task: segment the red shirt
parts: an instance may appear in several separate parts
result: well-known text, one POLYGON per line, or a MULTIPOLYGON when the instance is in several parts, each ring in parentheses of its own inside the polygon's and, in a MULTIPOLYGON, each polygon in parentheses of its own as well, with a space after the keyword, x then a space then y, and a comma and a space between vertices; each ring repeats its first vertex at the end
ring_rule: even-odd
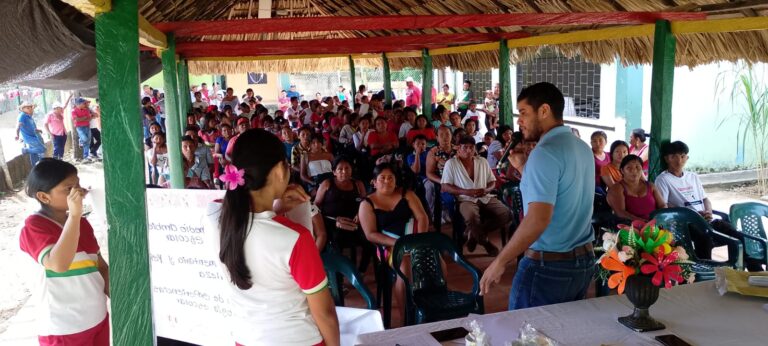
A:
POLYGON ((397 137, 399 134, 399 130, 402 124, 402 123, 392 119, 387 121, 387 130, 390 134, 391 133, 397 137))
POLYGON ((411 87, 406 89, 406 97, 405 99, 406 107, 412 107, 410 106, 420 107, 421 101, 421 91, 418 87, 414 86, 411 87))
POLYGON ((322 123, 324 119, 324 118, 321 114, 317 113, 313 113, 311 116, 311 122, 314 123, 322 123))
POLYGON ((408 131, 406 135, 406 139, 408 143, 412 143, 414 138, 418 135, 424 135, 427 139, 427 141, 432 141, 436 140, 436 136, 433 128, 426 128, 422 129, 412 129, 408 131))
POLYGON ((382 136, 377 132, 371 132, 368 138, 368 143, 371 148, 371 155, 376 156, 381 153, 380 149, 373 149, 374 145, 387 145, 385 144, 397 145, 398 141, 397 136, 389 132, 382 136))
POLYGON ((258 116, 254 115, 251 119, 250 122, 251 128, 261 128, 261 121, 258 116))
POLYGON ((75 123, 76 128, 77 127, 89 127, 90 125, 91 114, 90 109, 87 108, 83 109, 78 108, 74 108, 72 111, 72 118, 75 123), (83 121, 78 121, 75 119, 80 118, 85 118, 83 117, 87 117, 87 119, 83 121))

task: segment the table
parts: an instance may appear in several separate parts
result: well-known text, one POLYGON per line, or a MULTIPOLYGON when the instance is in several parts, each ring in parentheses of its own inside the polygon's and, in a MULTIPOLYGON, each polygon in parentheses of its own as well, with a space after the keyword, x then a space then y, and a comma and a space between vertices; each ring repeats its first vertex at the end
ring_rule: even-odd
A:
POLYGON ((344 307, 336 307, 336 311, 340 328, 340 336, 341 346, 354 345, 356 337, 361 334, 375 332, 384 330, 381 314, 376 310, 361 309, 344 307))
MULTIPOLYGON (((663 330, 643 333, 636 333, 618 323, 616 318, 632 313, 632 306, 625 296, 609 296, 547 306, 468 317, 359 335, 356 343, 366 345, 394 345, 411 346, 410 339, 435 331, 467 325, 473 318, 479 321, 490 337, 492 345, 504 345, 505 341, 515 340, 524 320, 563 345, 661 345, 653 339, 656 335, 674 334, 693 345, 768 345, 768 312, 762 306, 768 303, 768 299, 742 296, 731 292, 721 297, 715 289, 714 280, 661 290, 659 299, 650 309, 651 316, 665 324, 667 328, 663 330)), ((442 345, 463 345, 463 341, 449 341, 442 345)))

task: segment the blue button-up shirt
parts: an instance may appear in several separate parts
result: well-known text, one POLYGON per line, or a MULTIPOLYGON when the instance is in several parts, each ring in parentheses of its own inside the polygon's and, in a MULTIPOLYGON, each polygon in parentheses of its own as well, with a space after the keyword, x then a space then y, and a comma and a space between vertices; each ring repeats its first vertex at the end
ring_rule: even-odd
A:
POLYGON ((590 147, 584 142, 575 136, 567 126, 557 126, 543 135, 528 159, 524 169, 520 186, 524 203, 524 213, 528 213, 528 203, 541 202, 555 206, 551 221, 539 238, 531 245, 531 249, 539 251, 565 252, 592 241, 595 237, 591 225, 595 187, 594 161, 590 147))
POLYGON ((21 112, 17 121, 21 124, 19 132, 23 141, 29 145, 36 145, 39 141, 36 130, 37 130, 35 122, 33 118, 28 114, 21 112))

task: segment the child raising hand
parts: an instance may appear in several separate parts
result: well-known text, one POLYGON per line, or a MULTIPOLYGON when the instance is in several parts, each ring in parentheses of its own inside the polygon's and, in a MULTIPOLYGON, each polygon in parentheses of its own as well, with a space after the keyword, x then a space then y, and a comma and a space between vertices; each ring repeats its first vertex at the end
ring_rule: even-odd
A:
POLYGON ((39 298, 38 319, 39 345, 110 345, 110 334, 106 303, 108 292, 108 266, 102 257, 91 225, 83 215, 83 198, 88 192, 80 186, 76 167, 66 162, 54 159, 43 159, 32 169, 27 182, 26 193, 40 202, 41 209, 27 218, 20 235, 20 247, 40 264, 44 277, 39 298))

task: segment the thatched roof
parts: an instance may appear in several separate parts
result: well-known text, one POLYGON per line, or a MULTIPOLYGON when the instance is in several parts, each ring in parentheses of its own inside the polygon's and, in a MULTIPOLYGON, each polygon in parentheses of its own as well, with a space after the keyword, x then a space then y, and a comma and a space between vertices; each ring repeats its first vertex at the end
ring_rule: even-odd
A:
MULTIPOLYGON (((696 0, 453 0, 431 1, 398 0, 273 0, 271 18, 296 18, 324 16, 359 16, 394 15, 442 15, 496 13, 634 12, 647 11, 691 12, 706 13, 709 19, 768 16, 768 1, 696 0)), ((740 59, 751 63, 768 61, 768 30, 746 32, 681 34, 677 36, 677 65, 690 67, 722 60, 734 61, 740 59)), ((527 32, 533 36, 609 27, 594 25, 510 27, 492 28, 447 28, 411 30, 347 31, 323 32, 291 32, 288 26, 284 32, 259 34, 207 36, 181 38, 180 41, 236 41, 356 38, 427 34, 527 32)), ((259 0, 139 0, 140 12, 152 23, 177 21, 242 19, 257 18, 259 0)), ((597 63, 611 63, 618 57, 622 64, 646 64, 652 61, 653 38, 648 36, 603 41, 552 45, 548 47, 566 56, 581 55, 585 60, 597 63)), ((348 68, 348 60, 342 57, 328 58, 238 61, 189 61, 191 73, 240 73, 250 71, 282 71, 286 72, 344 70, 348 68)), ((478 70, 498 67, 498 50, 432 56, 434 68, 450 67, 461 70, 478 70)), ((542 47, 511 48, 512 63, 532 59, 542 47)), ((392 70, 407 67, 421 68, 421 57, 398 57, 389 59, 392 70)), ((355 59, 356 66, 381 67, 381 59, 355 59)))

